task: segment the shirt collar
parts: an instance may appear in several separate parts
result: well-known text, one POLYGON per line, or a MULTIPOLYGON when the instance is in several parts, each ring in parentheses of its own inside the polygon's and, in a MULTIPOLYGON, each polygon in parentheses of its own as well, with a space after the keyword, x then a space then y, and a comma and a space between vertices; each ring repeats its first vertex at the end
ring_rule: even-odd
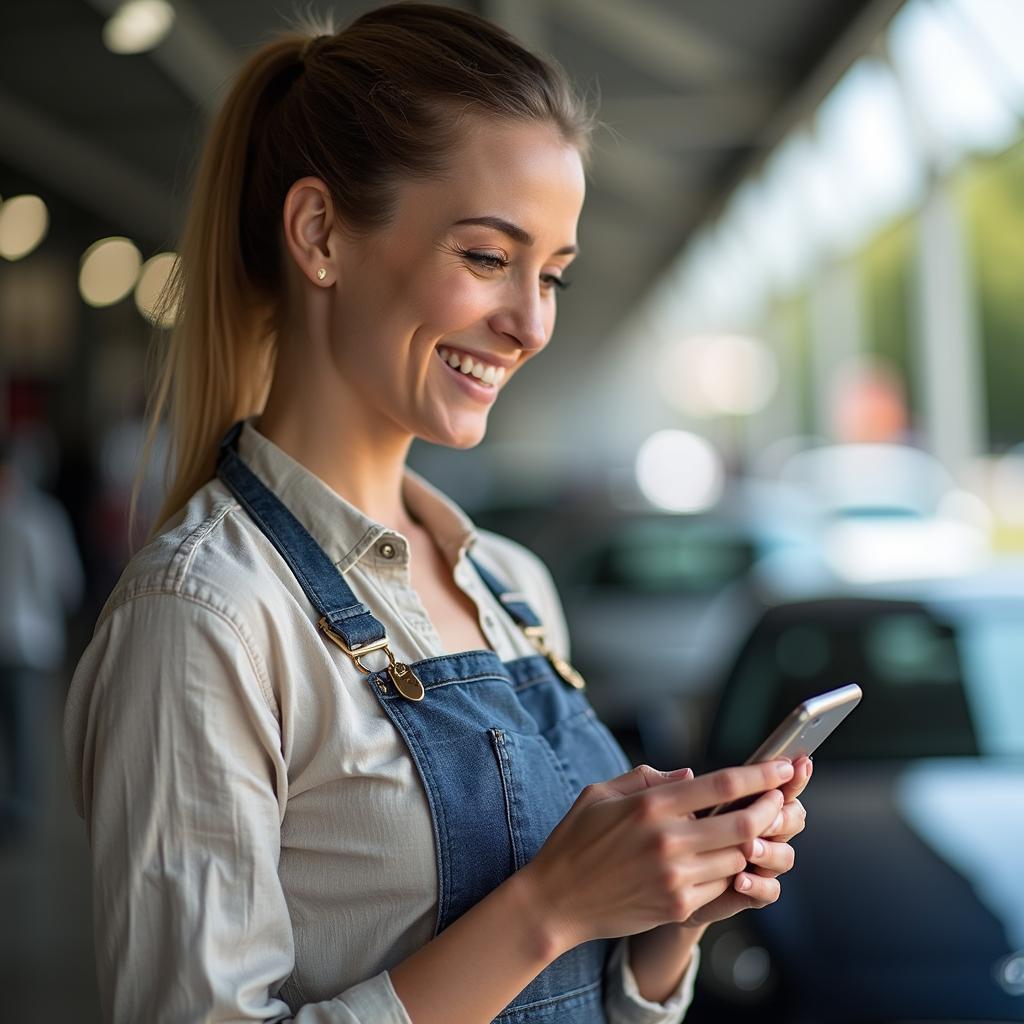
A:
MULTIPOLYGON (((344 572, 358 561, 387 533, 407 544, 407 539, 396 531, 372 519, 332 489, 326 483, 255 428, 255 416, 246 419, 239 435, 238 450, 240 457, 265 485, 281 500, 321 547, 340 571, 344 572)), ((448 562, 453 568, 478 537, 471 519, 459 506, 406 465, 402 479, 402 494, 409 512, 432 536, 448 562)))

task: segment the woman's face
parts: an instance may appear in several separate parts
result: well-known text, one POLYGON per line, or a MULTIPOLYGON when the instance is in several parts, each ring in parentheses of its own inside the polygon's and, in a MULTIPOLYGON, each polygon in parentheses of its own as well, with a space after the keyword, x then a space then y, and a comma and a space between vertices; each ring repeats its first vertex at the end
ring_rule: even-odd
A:
POLYGON ((584 197, 584 174, 579 152, 548 125, 529 123, 498 125, 474 121, 443 180, 405 183, 400 189, 395 217, 386 227, 361 240, 341 242, 333 319, 335 327, 334 362, 343 380, 351 382, 366 415, 388 418, 398 429, 431 442, 459 448, 476 445, 484 436, 489 409, 517 371, 547 345, 554 325, 559 284, 574 257, 577 225, 584 197))

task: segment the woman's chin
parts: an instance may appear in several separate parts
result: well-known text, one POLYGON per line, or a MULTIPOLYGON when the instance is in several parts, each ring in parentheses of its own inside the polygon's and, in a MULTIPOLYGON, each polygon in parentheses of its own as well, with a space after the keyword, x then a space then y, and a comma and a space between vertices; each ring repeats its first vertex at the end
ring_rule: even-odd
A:
POLYGON ((456 449, 469 449, 479 445, 486 435, 487 420, 485 416, 474 419, 473 423, 450 424, 429 434, 420 434, 421 438, 433 444, 456 449))
POLYGON ((486 430, 480 430, 470 434, 466 434, 450 440, 446 442, 446 446, 457 449, 470 449, 477 446, 484 440, 486 430))

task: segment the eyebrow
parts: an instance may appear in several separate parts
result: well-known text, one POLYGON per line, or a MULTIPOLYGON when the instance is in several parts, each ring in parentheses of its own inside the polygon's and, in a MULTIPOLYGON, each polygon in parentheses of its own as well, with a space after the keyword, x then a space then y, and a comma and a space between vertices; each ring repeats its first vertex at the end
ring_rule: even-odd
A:
MULTIPOLYGON (((453 226, 470 225, 478 225, 492 228, 498 230, 522 245, 532 246, 535 240, 531 234, 521 227, 500 217, 494 216, 485 216, 462 219, 456 222, 453 226)), ((553 255, 575 255, 579 251, 577 245, 568 245, 557 250, 553 255)))

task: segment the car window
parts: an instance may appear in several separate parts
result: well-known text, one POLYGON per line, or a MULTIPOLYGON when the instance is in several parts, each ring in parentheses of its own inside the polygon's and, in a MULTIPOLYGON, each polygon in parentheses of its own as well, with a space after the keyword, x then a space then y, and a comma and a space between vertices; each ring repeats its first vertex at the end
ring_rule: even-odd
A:
POLYGON ((768 615, 752 636, 726 685, 709 746, 711 761, 722 764, 742 762, 795 705, 808 697, 850 682, 858 682, 865 693, 860 706, 814 757, 838 759, 901 758, 966 755, 979 752, 976 728, 964 686, 964 669, 957 628, 917 606, 866 609, 846 602, 808 608, 802 615, 768 615))
POLYGON ((742 576, 749 570, 755 559, 754 545, 748 538, 717 525, 698 523, 678 517, 669 519, 631 523, 617 530, 614 535, 593 547, 582 562, 578 576, 580 581, 595 586, 620 588, 638 592, 692 594, 712 594, 742 576))

